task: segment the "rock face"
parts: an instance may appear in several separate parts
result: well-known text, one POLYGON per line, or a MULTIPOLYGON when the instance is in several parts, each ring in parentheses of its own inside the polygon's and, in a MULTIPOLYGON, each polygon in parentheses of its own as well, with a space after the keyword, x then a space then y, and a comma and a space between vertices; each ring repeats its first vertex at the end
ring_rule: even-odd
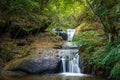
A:
POLYGON ((67 33, 62 30, 63 29, 57 28, 55 28, 51 31, 57 34, 58 36, 62 37, 63 40, 67 40, 67 33))
POLYGON ((103 69, 98 67, 95 65, 89 65, 88 63, 86 64, 83 60, 82 58, 81 61, 81 65, 80 63, 81 67, 80 65, 81 69, 81 72, 87 74, 91 74, 97 76, 105 77, 109 76, 109 75, 108 71, 104 70, 103 69))
POLYGON ((74 42, 63 42, 62 47, 62 48, 67 49, 78 49, 80 47, 74 42))
POLYGON ((14 60, 7 64, 3 70, 2 72, 13 71, 20 71, 32 74, 43 74, 56 73, 60 71, 61 60, 60 59, 56 57, 46 56, 47 57, 43 56, 40 56, 40 54, 35 55, 37 56, 32 56, 32 55, 25 58, 14 60))

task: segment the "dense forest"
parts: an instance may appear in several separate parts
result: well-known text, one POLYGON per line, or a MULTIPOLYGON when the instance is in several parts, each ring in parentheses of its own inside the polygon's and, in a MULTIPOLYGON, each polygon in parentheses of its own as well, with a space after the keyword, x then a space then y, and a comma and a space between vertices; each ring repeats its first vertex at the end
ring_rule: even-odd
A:
POLYGON ((82 64, 88 68, 92 67, 92 71, 87 71, 85 72, 87 73, 91 73, 93 72, 95 75, 107 77, 109 79, 115 80, 119 80, 120 78, 120 0, 0 0, 0 68, 4 67, 7 63, 14 59, 19 58, 25 57, 31 54, 30 52, 36 48, 45 47, 60 47, 59 43, 63 41, 63 39, 52 32, 49 32, 53 30, 51 29, 57 28, 64 31, 69 28, 75 29, 76 30, 75 35, 72 42, 76 42, 78 45, 82 45, 79 49, 81 58, 82 58, 82 64), (45 42, 45 44, 41 43, 45 42), (37 39, 38 41, 35 40, 37 39), (41 44, 39 45, 36 44, 41 44))

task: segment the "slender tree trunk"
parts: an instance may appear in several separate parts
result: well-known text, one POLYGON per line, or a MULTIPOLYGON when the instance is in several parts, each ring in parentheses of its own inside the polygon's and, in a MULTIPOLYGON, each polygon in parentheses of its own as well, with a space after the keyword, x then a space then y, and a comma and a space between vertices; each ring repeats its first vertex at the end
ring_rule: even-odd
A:
MULTIPOLYGON (((109 29, 108 30, 102 19, 99 15, 95 14, 95 12, 92 6, 88 0, 86 0, 86 2, 90 9, 93 15, 97 17, 105 33, 108 38, 109 42, 111 42, 115 40, 118 36, 117 32, 115 28, 116 27, 112 27, 109 29)), ((108 22, 107 19, 106 21, 108 22)))
POLYGON ((105 24, 103 22, 101 17, 97 15, 95 15, 94 9, 92 7, 89 1, 87 0, 86 1, 86 2, 88 5, 91 11, 94 16, 97 16, 98 20, 100 21, 101 25, 104 30, 105 31, 106 31, 105 28, 105 24))

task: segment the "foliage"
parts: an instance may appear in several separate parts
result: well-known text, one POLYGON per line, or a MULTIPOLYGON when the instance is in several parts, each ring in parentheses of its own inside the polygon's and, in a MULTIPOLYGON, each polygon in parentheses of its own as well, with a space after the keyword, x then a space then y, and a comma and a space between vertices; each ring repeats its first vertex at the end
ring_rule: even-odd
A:
POLYGON ((78 44, 82 45, 86 45, 91 46, 89 45, 93 46, 92 45, 94 46, 98 44, 98 42, 99 44, 101 40, 99 36, 97 35, 99 35, 98 31, 90 30, 89 31, 85 31, 78 34, 80 35, 76 35, 73 40, 74 42, 75 40, 78 44))
POLYGON ((110 78, 112 78, 118 80, 120 79, 120 75, 119 77, 120 73, 120 60, 119 63, 118 61, 112 69, 110 73, 111 73, 110 78))
POLYGON ((29 54, 31 50, 31 48, 26 48, 22 47, 24 48, 20 47, 17 47, 13 49, 13 47, 11 48, 7 49, 9 48, 3 49, 1 47, 0 52, 0 59, 1 59, 3 63, 5 63, 15 58, 16 57, 24 57, 28 55, 29 55, 29 54))
POLYGON ((4 63, 9 61, 13 59, 14 57, 14 53, 6 49, 0 49, 0 61, 1 59, 4 63))
POLYGON ((8 0, 10 1, 6 0, 1 0, 0 6, 1 4, 0 8, 1 16, 2 14, 3 18, 5 18, 9 19, 11 16, 21 14, 27 14, 25 13, 29 14, 37 8, 39 8, 39 6, 38 2, 36 2, 33 0, 8 0))
POLYGON ((5 24, 6 27, 7 25, 8 29, 12 29, 8 27, 10 27, 16 26, 16 25, 28 27, 34 27, 30 29, 33 29, 37 26, 38 27, 42 27, 43 29, 43 26, 49 22, 49 19, 44 17, 46 17, 46 16, 42 14, 43 8, 44 6, 45 8, 45 4, 46 6, 49 0, 1 0, 0 3, 0 22, 4 22, 5 24))
MULTIPOLYGON (((89 62, 90 57, 95 50, 96 52, 97 47, 102 44, 102 38, 98 36, 100 35, 99 30, 95 31, 96 30, 87 30, 89 31, 85 31, 78 33, 80 34, 75 35, 74 39, 72 40, 74 41, 79 45, 81 45, 80 49, 80 53, 82 54, 80 54, 83 60, 82 64, 83 63, 88 64, 89 62)), ((87 26, 89 23, 86 23, 87 26)))
MULTIPOLYGON (((38 31, 39 27, 46 27, 46 25, 45 24, 50 22, 51 23, 48 29, 49 30, 56 27, 64 29, 70 28, 74 28, 78 25, 77 32, 78 30, 77 35, 76 34, 73 41, 77 42, 80 45, 82 45, 83 51, 82 57, 84 57, 89 64, 94 65, 96 65, 101 68, 107 70, 110 74, 110 78, 112 78, 118 80, 119 78, 120 72, 119 74, 120 67, 119 62, 120 64, 120 41, 119 37, 120 23, 120 0, 0 0, 0 22, 5 23, 5 26, 11 27, 11 24, 15 26, 17 25, 22 26, 25 26, 21 28, 29 32, 33 30, 36 31, 34 32, 38 31), (96 26, 99 26, 97 25, 93 26, 93 24, 98 24, 98 22, 101 24, 102 30, 100 29, 98 30, 96 26), (107 41, 105 38, 104 42, 102 41, 104 37, 103 38, 104 33, 107 37, 107 41), (83 16, 84 19, 81 19, 81 16, 83 16), (38 28, 37 30, 34 28, 38 28), (83 21, 87 20, 86 21, 86 22, 83 21)), ((13 51, 16 49, 16 52, 22 53, 20 54, 26 55, 29 53, 29 49, 26 49, 22 51, 23 48, 15 48, 14 50, 0 49, 0 56, 3 60, 8 61, 12 59, 14 55, 13 51)), ((61 39, 54 34, 50 33, 47 34, 39 34, 39 37, 49 36, 46 39, 56 41, 57 39, 61 39)), ((3 26, 4 25, 0 24, 0 27, 3 27, 3 26)), ((4 30, 4 27, 3 30, 0 29, 0 31, 5 31, 4 30)))
POLYGON ((86 0, 86 4, 87 3, 89 8, 93 14, 93 16, 95 16, 99 22, 100 22, 102 27, 105 32, 107 37, 108 37, 109 41, 110 42, 115 40, 115 38, 116 40, 118 36, 118 32, 117 34, 118 30, 117 25, 120 23, 118 22, 117 22, 119 18, 119 14, 120 16, 118 9, 119 11, 120 7, 117 6, 120 4, 120 1, 118 0, 114 0, 116 1, 110 0, 107 1, 103 0, 105 1, 101 0, 86 0))
POLYGON ((119 76, 120 72, 119 70, 120 68, 119 64, 120 58, 120 52, 119 47, 120 49, 120 43, 119 38, 117 41, 110 43, 106 45, 94 53, 90 59, 90 62, 89 63, 93 65, 97 65, 99 67, 103 69, 106 69, 109 73, 110 71, 110 78, 116 78, 114 79, 119 80, 119 76))
MULTIPOLYGON (((85 0, 87 5, 87 7, 86 9, 90 10, 86 13, 90 14, 92 13, 92 16, 87 16, 90 18, 94 18, 94 21, 99 21, 101 24, 101 26, 104 31, 106 36, 107 36, 107 40, 105 41, 108 41, 103 43, 107 43, 101 46, 95 47, 95 45, 90 49, 94 49, 95 50, 91 52, 93 53, 89 56, 87 56, 91 58, 88 58, 89 62, 89 64, 96 65, 98 67, 103 69, 104 70, 108 71, 108 73, 110 73, 109 77, 113 79, 119 80, 120 78, 119 76, 120 74, 119 68, 120 69, 119 63, 120 59, 119 60, 120 56, 119 47, 120 44, 119 39, 120 41, 119 37, 120 37, 118 32, 119 32, 120 27, 119 29, 118 25, 119 26, 120 6, 119 7, 120 1, 118 0, 106 0, 108 1, 104 0, 85 0), (92 12, 88 12, 90 11, 92 12)), ((83 39, 84 39, 84 37, 80 37, 79 39, 76 40, 83 39)), ((90 46, 86 45, 88 46, 83 49, 85 50, 90 46)), ((82 52, 86 56, 86 51, 82 52)), ((91 34, 94 36, 96 34, 91 34)), ((91 37, 93 38, 95 37, 91 37)), ((89 44, 88 42, 87 44, 89 44)), ((96 42, 95 44, 97 44, 96 42)))
POLYGON ((99 49, 95 52, 94 53, 91 57, 89 61, 89 64, 96 65, 99 67, 102 67, 103 65, 101 61, 102 61, 105 56, 104 55, 104 48, 97 48, 99 49))
POLYGON ((63 39, 55 34, 56 33, 50 32, 45 32, 47 33, 42 33, 38 34, 38 36, 41 40, 42 39, 55 42, 57 41, 61 41, 63 39))
POLYGON ((82 4, 83 3, 76 0, 51 0, 48 6, 49 7, 44 8, 44 11, 46 15, 51 17, 52 22, 50 26, 50 30, 52 28, 59 27, 63 29, 71 28, 75 28, 78 24, 77 22, 77 18, 79 15, 84 9, 84 5, 82 4))

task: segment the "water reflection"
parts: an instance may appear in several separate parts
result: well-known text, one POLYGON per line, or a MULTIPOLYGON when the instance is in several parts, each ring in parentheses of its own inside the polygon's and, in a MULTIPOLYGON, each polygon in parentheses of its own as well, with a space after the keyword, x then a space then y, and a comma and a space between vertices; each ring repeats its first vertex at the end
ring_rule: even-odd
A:
POLYGON ((0 80, 105 80, 107 79, 97 78, 99 77, 85 76, 71 76, 57 75, 34 75, 20 76, 7 76, 3 75, 5 76, 0 77, 0 80))

